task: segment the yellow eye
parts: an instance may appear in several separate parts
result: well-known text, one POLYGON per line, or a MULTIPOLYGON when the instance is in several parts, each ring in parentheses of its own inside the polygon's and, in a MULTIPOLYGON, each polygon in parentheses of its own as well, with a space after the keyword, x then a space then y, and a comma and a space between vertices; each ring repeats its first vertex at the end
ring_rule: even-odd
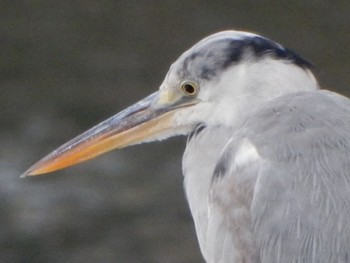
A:
POLYGON ((186 81, 181 84, 181 88, 184 93, 189 96, 193 96, 197 95, 197 94, 199 90, 198 85, 193 82, 186 81))

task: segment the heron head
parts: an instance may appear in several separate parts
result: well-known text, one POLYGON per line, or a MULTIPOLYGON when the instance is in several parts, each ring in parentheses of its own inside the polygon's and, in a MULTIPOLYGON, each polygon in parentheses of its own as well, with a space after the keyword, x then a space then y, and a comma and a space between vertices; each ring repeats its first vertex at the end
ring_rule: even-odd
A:
POLYGON ((207 126, 214 125, 233 126, 242 115, 249 109, 262 102, 285 93, 300 90, 314 89, 318 86, 316 81, 309 69, 311 64, 293 52, 265 38, 251 33, 236 31, 225 31, 210 36, 202 40, 183 54, 174 62, 160 87, 158 91, 87 131, 63 145, 25 171, 24 176, 41 174, 50 172, 70 166, 95 157, 110 150, 144 142, 165 139, 171 136, 188 134, 199 124, 207 126))

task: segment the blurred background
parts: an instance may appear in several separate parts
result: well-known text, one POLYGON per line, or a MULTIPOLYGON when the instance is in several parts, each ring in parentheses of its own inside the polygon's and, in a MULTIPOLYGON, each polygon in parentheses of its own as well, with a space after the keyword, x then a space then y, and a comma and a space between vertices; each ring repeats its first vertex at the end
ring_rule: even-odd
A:
POLYGON ((80 1, 14 0, 0 2, 0 230, 0 263, 83 262, 203 262, 198 247, 193 225, 184 195, 182 183, 181 158, 185 145, 185 138, 175 138, 164 142, 137 146, 110 153, 94 160, 47 176, 20 179, 19 175, 36 161, 64 142, 157 89, 170 65, 182 52, 207 35, 224 29, 237 29, 258 32, 295 50, 318 66, 317 74, 323 86, 350 96, 350 1, 310 1, 298 0, 286 2, 278 1, 191 1, 187 0, 171 1, 80 1))

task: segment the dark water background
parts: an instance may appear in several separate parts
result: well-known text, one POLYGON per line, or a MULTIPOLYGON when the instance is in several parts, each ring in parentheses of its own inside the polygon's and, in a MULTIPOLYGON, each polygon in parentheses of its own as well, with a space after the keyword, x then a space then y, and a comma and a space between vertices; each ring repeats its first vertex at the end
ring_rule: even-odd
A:
POLYGON ((225 29, 242 29, 261 33, 293 49, 316 64, 319 69, 318 75, 324 87, 350 95, 350 1, 162 1, 56 1, 29 0, 27 1, 0 1, 0 233, 0 263, 83 262, 202 262, 188 208, 183 194, 181 164, 181 158, 186 138, 176 138, 165 142, 137 146, 108 154, 90 162, 43 177, 20 179, 19 175, 35 161, 69 139, 157 89, 170 65, 180 54, 201 38, 211 33, 225 29))

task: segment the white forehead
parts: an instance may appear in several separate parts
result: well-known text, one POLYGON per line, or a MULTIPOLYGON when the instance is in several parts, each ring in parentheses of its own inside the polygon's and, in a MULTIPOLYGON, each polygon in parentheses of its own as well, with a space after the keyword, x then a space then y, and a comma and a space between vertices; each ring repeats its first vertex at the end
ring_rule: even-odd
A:
POLYGON ((257 34, 242 31, 228 30, 213 34, 201 40, 180 56, 172 65, 164 82, 175 84, 187 78, 197 81, 206 81, 211 80, 218 76, 232 65, 255 62, 267 58, 282 61, 296 65, 304 69, 310 68, 312 64, 298 55, 293 51, 277 43, 257 34))
POLYGON ((259 36, 259 35, 249 32, 241 31, 229 30, 225 30, 227 31, 223 31, 216 33, 215 33, 206 37, 197 43, 194 47, 198 45, 200 45, 215 39, 221 39, 230 38, 233 40, 240 40, 244 39, 248 37, 254 37, 259 36))
MULTIPOLYGON (((250 32, 231 30, 225 30, 227 31, 223 31, 215 33, 206 37, 199 41, 190 48, 180 55, 176 61, 172 64, 163 84, 168 82, 176 83, 181 81, 181 77, 180 76, 176 74, 172 74, 176 69, 182 62, 184 58, 191 56, 191 54, 195 53, 199 50, 200 50, 209 43, 215 41, 222 39, 226 39, 237 40, 237 41, 245 39, 260 36, 258 35, 250 32)), ((218 48, 218 45, 215 46, 218 48)), ((160 87, 162 88, 163 85, 160 87)))

